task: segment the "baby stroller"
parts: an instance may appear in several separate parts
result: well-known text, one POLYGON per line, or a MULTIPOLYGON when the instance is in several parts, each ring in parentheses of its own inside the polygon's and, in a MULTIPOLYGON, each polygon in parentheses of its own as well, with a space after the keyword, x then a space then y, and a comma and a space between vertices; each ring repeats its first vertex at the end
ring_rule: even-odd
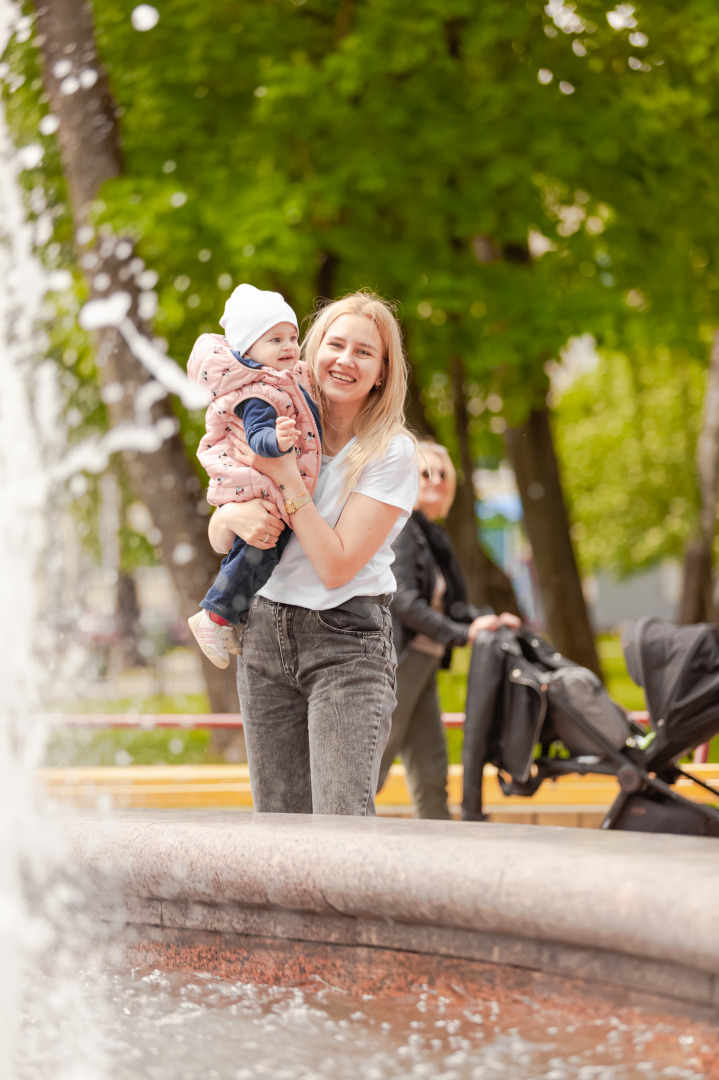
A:
POLYGON ((676 762, 719 731, 719 635, 714 624, 678 626, 658 618, 640 618, 622 643, 629 674, 645 691, 650 720, 650 731, 632 721, 626 712, 609 698, 598 677, 564 657, 539 637, 520 629, 481 633, 475 641, 468 679, 463 759, 464 769, 463 820, 482 820, 482 778, 484 763, 494 763, 504 795, 532 795, 544 781, 570 773, 615 775, 621 789, 600 827, 608 829, 719 836, 719 809, 687 799, 673 787, 679 776, 687 777, 719 798, 719 792, 690 774, 676 762))

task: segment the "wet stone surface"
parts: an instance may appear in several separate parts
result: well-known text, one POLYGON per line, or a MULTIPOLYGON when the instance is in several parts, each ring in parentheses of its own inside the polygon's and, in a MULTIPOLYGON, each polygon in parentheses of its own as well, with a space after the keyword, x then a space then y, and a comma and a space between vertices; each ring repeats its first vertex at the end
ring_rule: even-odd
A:
POLYGON ((69 1000, 66 987, 41 979, 29 994, 20 1021, 22 1053, 17 1080, 56 1080, 65 1076, 87 1080, 310 1080, 383 1080, 426 1077, 430 1080, 688 1080, 712 1080, 719 1075, 717 1032, 712 1026, 643 1013, 627 1006, 602 1014, 568 998, 537 1002, 524 995, 468 1001, 462 991, 426 989, 396 997, 345 993, 320 983, 300 989, 279 989, 181 973, 141 970, 116 975, 81 973, 69 1000), (69 1007, 58 1009, 58 992, 69 1007))

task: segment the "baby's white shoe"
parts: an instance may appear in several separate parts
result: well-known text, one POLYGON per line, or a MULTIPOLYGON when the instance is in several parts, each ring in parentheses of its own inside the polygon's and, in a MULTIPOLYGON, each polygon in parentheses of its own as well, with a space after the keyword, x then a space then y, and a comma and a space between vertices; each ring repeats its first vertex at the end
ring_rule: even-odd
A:
POLYGON ((203 609, 188 619, 188 624, 200 647, 205 656, 218 668, 224 669, 229 666, 229 650, 218 632, 224 630, 230 630, 234 633, 234 628, 230 626, 222 626, 214 622, 210 617, 208 611, 203 609))

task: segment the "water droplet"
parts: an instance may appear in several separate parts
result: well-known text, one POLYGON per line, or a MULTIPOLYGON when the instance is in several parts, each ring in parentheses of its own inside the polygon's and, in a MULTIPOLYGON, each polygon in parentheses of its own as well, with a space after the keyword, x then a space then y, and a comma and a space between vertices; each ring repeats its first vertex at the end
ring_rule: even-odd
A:
POLYGON ((60 87, 60 93, 65 96, 69 96, 75 93, 80 87, 80 81, 74 76, 70 75, 61 82, 60 87))
POLYGON ((111 280, 110 275, 104 272, 100 272, 94 276, 92 283, 94 289, 98 292, 106 292, 109 288, 111 284, 111 280))
POLYGON ((141 4, 135 8, 131 14, 131 22, 134 29, 140 32, 145 32, 155 27, 159 21, 160 15, 156 8, 147 4, 141 4))
POLYGON ((178 565, 186 565, 195 557, 195 551, 191 544, 186 542, 182 542, 176 545, 172 553, 172 560, 178 565))
POLYGON ((66 59, 58 60, 53 67, 53 75, 58 79, 62 79, 69 75, 72 69, 72 64, 70 60, 66 59))
POLYGON ((20 148, 17 152, 17 159, 20 165, 23 170, 30 170, 36 168, 42 163, 44 156, 44 149, 42 145, 38 143, 32 143, 20 148))
POLYGON ((60 123, 58 117, 53 114, 48 114, 40 120, 39 129, 42 134, 48 136, 53 134, 58 130, 60 123))
POLYGON ((156 285, 159 279, 159 275, 155 270, 147 269, 138 274, 136 278, 136 281, 140 289, 145 290, 153 289, 156 285))

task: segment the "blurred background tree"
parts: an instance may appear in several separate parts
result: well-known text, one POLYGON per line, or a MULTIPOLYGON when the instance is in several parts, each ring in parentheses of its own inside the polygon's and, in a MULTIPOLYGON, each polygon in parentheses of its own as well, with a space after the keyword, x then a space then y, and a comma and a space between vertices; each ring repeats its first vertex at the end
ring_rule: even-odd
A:
MULTIPOLYGON (((41 142, 45 160, 26 175, 29 194, 41 189, 56 218, 46 253, 51 264, 78 270, 88 251, 76 250, 66 191, 67 177, 83 173, 94 137, 91 125, 60 162, 53 125, 37 128, 50 109, 60 117, 59 144, 71 109, 99 112, 99 87, 112 96, 102 108, 119 156, 86 210, 89 224, 133 243, 137 302, 172 356, 183 364, 198 333, 215 330, 225 297, 240 280, 281 291, 300 313, 308 314, 316 301, 367 285, 398 301, 414 375, 409 411, 414 427, 447 443, 460 470, 461 488, 449 523, 476 601, 512 607, 509 580, 478 545, 472 475, 475 464, 509 458, 516 472, 549 635, 563 652, 593 668, 599 667, 581 585, 582 574, 602 566, 624 575, 700 546, 701 596, 712 595, 711 557, 716 510, 709 524, 695 464, 709 354, 717 328, 716 209, 718 14, 709 0, 609 6, 596 0, 508 5, 500 0, 420 0, 410 8, 396 0, 236 0, 200 5, 178 0, 158 11, 121 0, 94 0, 91 25, 82 0, 64 0, 51 6, 64 50, 55 54, 46 8, 24 7, 28 20, 7 49, 4 93, 19 144, 41 142), (562 394, 550 391, 550 377, 568 340, 589 332, 597 343, 599 365, 562 394), (103 65, 73 59, 72 35, 89 25, 103 65)), ((180 528, 190 531, 197 508, 194 457, 203 419, 172 401, 179 452, 159 467, 146 460, 147 476, 176 471, 185 499, 180 528)), ((179 566, 160 545, 182 594, 195 597, 206 548, 195 538, 196 560, 179 566)), ((88 345, 76 349, 77 365, 88 364, 88 345)), ((96 415, 87 399, 80 431, 96 415)), ((686 617, 703 617, 698 607, 684 604, 686 617)))

